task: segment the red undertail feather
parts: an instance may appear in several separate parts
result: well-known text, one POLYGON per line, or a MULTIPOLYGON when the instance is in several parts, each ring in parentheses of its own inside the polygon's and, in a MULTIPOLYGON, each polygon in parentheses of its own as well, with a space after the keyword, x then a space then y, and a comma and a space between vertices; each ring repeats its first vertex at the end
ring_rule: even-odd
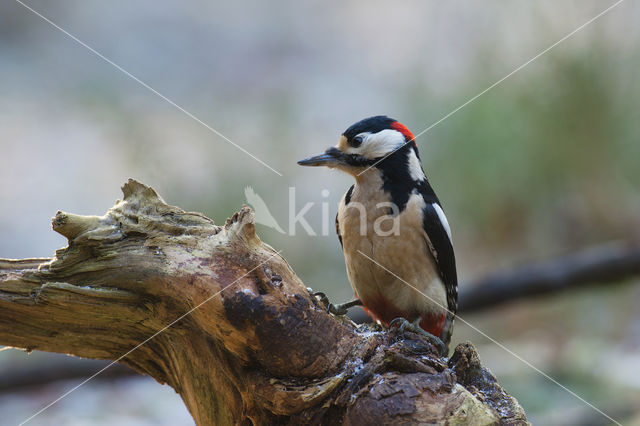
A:
MULTIPOLYGON (((401 317, 411 321, 416 319, 415 313, 408 313, 399 309, 383 296, 379 294, 374 297, 369 298, 366 300, 362 300, 364 311, 376 321, 379 321, 386 326, 395 318, 401 317)), ((428 313, 420 315, 421 320, 419 327, 435 336, 440 337, 442 333, 446 318, 445 314, 428 313)))
POLYGON ((424 330, 428 332, 437 337, 441 336, 445 322, 446 316, 445 314, 422 314, 421 317, 420 327, 424 330))

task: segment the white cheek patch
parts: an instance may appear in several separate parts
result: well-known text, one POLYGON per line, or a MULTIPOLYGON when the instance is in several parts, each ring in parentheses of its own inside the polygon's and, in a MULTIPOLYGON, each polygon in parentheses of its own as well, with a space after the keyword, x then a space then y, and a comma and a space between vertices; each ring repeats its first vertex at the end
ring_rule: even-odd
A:
POLYGON ((382 157, 394 151, 406 143, 404 136, 399 132, 392 129, 386 129, 374 134, 367 132, 363 133, 357 136, 363 136, 364 141, 360 147, 356 148, 350 147, 346 152, 350 154, 358 154, 370 159, 382 157))
POLYGON ((410 176, 414 181, 421 181, 425 179, 425 176, 421 166, 420 162, 412 148, 408 153, 408 163, 407 163, 410 176))
POLYGON ((440 221, 444 228, 448 236, 451 243, 452 243, 452 237, 450 227, 446 217, 443 210, 442 209, 437 203, 433 203, 432 205, 438 216, 440 221))

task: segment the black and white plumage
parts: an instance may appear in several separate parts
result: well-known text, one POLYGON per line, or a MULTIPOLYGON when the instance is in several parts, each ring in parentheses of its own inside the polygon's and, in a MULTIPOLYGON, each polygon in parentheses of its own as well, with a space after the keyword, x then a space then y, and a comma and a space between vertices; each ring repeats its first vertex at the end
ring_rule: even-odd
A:
POLYGON ((366 311, 375 319, 388 326, 394 318, 401 317, 411 321, 419 321, 422 329, 440 338, 447 346, 450 341, 457 304, 457 275, 450 228, 441 205, 421 166, 418 150, 411 132, 397 121, 383 115, 362 120, 349 127, 342 135, 338 144, 319 155, 300 161, 301 165, 317 166, 322 165, 342 170, 354 176, 356 181, 342 199, 336 217, 336 230, 342 246, 349 279, 357 298, 361 300, 366 311))

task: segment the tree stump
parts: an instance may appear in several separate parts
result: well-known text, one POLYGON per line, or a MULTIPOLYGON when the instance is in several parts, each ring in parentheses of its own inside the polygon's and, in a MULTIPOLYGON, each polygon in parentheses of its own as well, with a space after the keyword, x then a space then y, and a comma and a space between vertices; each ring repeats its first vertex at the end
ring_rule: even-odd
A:
POLYGON ((265 424, 527 424, 523 409, 499 385, 493 375, 483 367, 472 344, 458 345, 450 359, 441 358, 430 344, 419 335, 385 330, 375 325, 356 326, 349 319, 332 317, 301 281, 282 257, 256 236, 252 210, 245 206, 220 227, 200 213, 191 213, 166 204, 153 189, 131 179, 123 187, 124 198, 103 216, 80 216, 58 211, 53 220, 53 229, 68 238, 68 247, 58 250, 52 259, 0 260, 0 344, 33 350, 67 353, 81 357, 117 360, 176 389, 198 425, 265 424))

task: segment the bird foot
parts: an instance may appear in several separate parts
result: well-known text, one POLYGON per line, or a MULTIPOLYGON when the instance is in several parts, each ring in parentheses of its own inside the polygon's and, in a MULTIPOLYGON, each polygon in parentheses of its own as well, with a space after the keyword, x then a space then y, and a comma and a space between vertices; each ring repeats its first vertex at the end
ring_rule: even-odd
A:
POLYGON ((446 347, 442 340, 438 337, 426 331, 420 327, 421 318, 419 316, 413 323, 404 318, 399 317, 392 320, 389 324, 389 328, 394 327, 398 327, 401 332, 409 331, 423 336, 438 349, 440 354, 443 356, 447 355, 446 347))
POLYGON ((347 314, 349 308, 356 306, 362 306, 362 302, 358 299, 353 300, 345 303, 334 305, 330 303, 328 306, 328 311, 333 314, 342 316, 347 314))
POLYGON ((325 293, 320 291, 315 292, 311 293, 321 304, 325 306, 329 306, 330 304, 329 300, 325 293))
POLYGON ((359 299, 355 299, 351 301, 341 304, 333 305, 329 300, 325 293, 321 292, 314 292, 313 294, 320 302, 326 306, 328 312, 338 316, 342 316, 347 314, 349 308, 354 307, 352 306, 362 305, 362 303, 359 299))

